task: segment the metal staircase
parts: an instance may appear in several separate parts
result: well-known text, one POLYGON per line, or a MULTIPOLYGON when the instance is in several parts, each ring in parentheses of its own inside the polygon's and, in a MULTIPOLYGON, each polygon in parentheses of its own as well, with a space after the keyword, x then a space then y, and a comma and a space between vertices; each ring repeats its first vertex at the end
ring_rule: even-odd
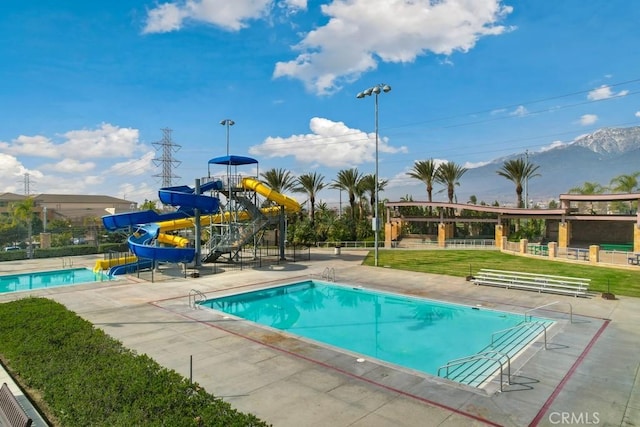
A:
POLYGON ((266 216, 249 198, 239 195, 234 198, 242 207, 251 219, 245 222, 231 221, 223 234, 212 236, 207 245, 207 250, 203 257, 203 262, 213 262, 221 256, 225 254, 230 254, 231 260, 236 256, 243 246, 266 227, 273 222, 273 216, 266 216))

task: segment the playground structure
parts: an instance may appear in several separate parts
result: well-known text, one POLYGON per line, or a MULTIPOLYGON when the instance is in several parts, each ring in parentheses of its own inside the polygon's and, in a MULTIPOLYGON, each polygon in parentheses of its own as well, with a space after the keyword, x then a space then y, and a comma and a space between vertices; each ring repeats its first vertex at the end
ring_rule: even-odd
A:
POLYGON ((175 207, 175 211, 161 214, 151 210, 120 213, 103 217, 102 221, 107 231, 127 231, 131 233, 127 240, 132 255, 111 259, 97 261, 94 269, 108 271, 110 275, 132 273, 143 268, 153 268, 160 262, 188 264, 196 268, 207 262, 212 262, 221 258, 233 263, 245 245, 258 246, 266 229, 277 225, 279 232, 278 246, 282 258, 284 258, 285 231, 285 213, 299 211, 301 207, 297 201, 270 188, 258 180, 258 161, 248 157, 230 155, 209 160, 209 164, 227 165, 227 175, 220 177, 211 177, 210 172, 206 178, 196 179, 194 187, 180 186, 161 188, 158 193, 160 201, 164 204, 175 207), (243 176, 237 173, 238 166, 256 164, 256 176, 243 176))

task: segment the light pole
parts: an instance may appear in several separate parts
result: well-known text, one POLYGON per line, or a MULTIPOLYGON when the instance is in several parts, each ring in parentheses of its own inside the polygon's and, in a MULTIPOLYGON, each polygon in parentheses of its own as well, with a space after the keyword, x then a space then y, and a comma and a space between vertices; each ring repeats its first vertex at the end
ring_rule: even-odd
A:
POLYGON ((379 227, 379 199, 378 195, 379 191, 378 154, 379 137, 378 124, 378 97, 381 92, 387 93, 392 89, 389 85, 380 83, 357 94, 357 98, 363 98, 367 96, 375 95, 375 171, 374 178, 375 182, 374 189, 375 196, 374 217, 373 224, 375 240, 374 241, 374 266, 378 266, 379 227))
MULTIPOLYGON (((230 126, 232 126, 236 123, 233 120, 229 119, 224 119, 220 121, 220 125, 226 126, 226 144, 227 166, 227 179, 228 187, 230 184, 230 167, 229 150, 230 130, 230 126)), ((227 189, 230 191, 230 188, 227 189)))

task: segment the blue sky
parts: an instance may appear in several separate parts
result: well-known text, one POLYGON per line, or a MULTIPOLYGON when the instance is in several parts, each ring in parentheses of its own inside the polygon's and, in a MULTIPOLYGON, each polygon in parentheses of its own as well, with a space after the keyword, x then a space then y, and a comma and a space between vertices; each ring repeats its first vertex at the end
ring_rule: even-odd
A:
MULTIPOLYGON (((261 171, 281 167, 296 175, 317 170, 330 183, 341 169, 356 167, 363 173, 375 172, 374 97, 356 99, 357 92, 384 82, 393 89, 379 96, 379 175, 390 182, 383 196, 393 201, 406 194, 421 201, 425 194, 424 185, 406 176, 416 160, 435 159, 472 167, 507 154, 540 151, 603 127, 640 126, 640 3, 626 0, 416 0, 412 1, 194 0, 161 2, 137 0, 86 1, 2 0, 0 16, 0 192, 24 193, 27 174, 30 193, 106 194, 138 202, 157 199, 161 169, 154 160, 163 154, 152 144, 161 140, 163 127, 172 129, 173 141, 181 147, 175 152, 174 185, 189 184, 207 175, 207 159, 226 154, 226 129, 218 122, 228 118, 236 123, 230 129, 230 153, 258 158, 261 171)), ((318 198, 335 207, 338 194, 327 189, 318 198)), ((213 167, 212 174, 224 172, 213 167)))

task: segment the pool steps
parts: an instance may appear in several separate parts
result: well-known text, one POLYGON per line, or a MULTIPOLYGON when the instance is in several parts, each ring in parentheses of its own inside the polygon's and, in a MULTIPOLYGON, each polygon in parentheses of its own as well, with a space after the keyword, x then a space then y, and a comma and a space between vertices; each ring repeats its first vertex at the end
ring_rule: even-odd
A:
POLYGON ((451 361, 439 368, 438 375, 445 372, 445 377, 451 380, 474 387, 479 387, 500 370, 500 386, 502 391, 503 377, 505 373, 505 366, 507 366, 506 379, 508 385, 510 381, 510 365, 511 359, 527 345, 537 339, 540 335, 544 334, 544 346, 546 350, 546 330, 550 322, 534 321, 524 321, 515 326, 492 334, 492 343, 478 353, 464 358, 451 361))

